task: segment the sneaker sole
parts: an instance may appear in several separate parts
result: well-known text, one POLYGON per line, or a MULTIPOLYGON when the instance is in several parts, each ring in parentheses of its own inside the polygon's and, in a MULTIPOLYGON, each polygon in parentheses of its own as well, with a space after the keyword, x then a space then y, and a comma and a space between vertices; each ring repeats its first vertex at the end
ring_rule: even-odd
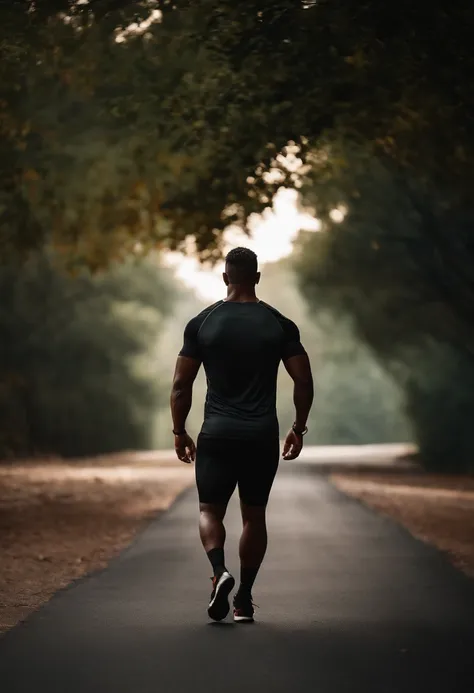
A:
POLYGON ((242 616, 238 616, 234 615, 234 621, 237 623, 253 623, 254 621, 254 617, 242 616))
POLYGON ((229 595, 235 585, 235 579, 229 574, 222 576, 217 585, 216 589, 216 593, 208 608, 208 614, 211 619, 217 621, 223 620, 226 617, 230 610, 229 595))

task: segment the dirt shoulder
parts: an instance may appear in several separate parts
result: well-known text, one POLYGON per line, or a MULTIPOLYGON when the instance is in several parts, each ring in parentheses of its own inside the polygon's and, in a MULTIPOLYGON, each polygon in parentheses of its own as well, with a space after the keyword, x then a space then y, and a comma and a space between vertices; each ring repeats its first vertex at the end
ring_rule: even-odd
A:
POLYGON ((347 472, 331 474, 331 480, 340 490, 360 500, 370 507, 394 519, 409 530, 413 535, 445 552, 453 564, 474 578, 474 476, 465 476, 437 475, 413 471, 347 472))
POLYGON ((84 574, 104 567, 111 558, 128 545, 137 532, 156 513, 169 507, 178 494, 193 482, 193 468, 161 453, 131 453, 89 460, 69 461, 24 462, 0 466, 0 632, 8 630, 45 602, 58 590, 84 574))

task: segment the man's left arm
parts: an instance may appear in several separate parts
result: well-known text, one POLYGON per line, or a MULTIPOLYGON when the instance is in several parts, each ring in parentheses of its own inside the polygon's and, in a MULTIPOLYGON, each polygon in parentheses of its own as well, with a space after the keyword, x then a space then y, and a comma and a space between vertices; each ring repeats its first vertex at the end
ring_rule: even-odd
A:
POLYGON ((313 401, 314 392, 313 387, 313 380, 309 358, 300 340, 300 334, 296 324, 286 318, 283 326, 285 337, 282 347, 281 356, 286 369, 294 383, 293 397, 295 408, 295 417, 293 425, 286 438, 283 451, 283 459, 292 460, 299 456, 303 446, 303 437, 307 430, 306 423, 313 401))

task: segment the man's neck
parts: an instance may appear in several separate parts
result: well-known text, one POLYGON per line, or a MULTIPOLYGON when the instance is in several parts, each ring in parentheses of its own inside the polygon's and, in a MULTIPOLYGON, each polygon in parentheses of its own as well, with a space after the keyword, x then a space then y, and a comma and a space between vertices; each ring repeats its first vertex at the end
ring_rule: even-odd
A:
POLYGON ((254 286, 247 286, 235 284, 230 284, 227 289, 227 295, 226 302, 240 302, 238 303, 250 302, 254 303, 259 301, 256 295, 254 286))

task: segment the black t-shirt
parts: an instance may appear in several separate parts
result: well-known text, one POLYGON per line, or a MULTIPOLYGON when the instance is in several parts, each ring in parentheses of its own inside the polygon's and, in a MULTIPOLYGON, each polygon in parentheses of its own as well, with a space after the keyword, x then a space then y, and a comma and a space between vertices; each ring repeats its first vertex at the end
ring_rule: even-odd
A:
POLYGON ((188 323, 184 333, 184 343, 180 355, 201 361, 204 366, 208 387, 206 399, 204 421, 201 431, 202 436, 235 439, 244 439, 260 438, 264 435, 279 436, 276 408, 277 375, 280 361, 305 352, 300 340, 299 330, 295 324, 264 302, 234 302, 220 301, 206 309, 188 323))

